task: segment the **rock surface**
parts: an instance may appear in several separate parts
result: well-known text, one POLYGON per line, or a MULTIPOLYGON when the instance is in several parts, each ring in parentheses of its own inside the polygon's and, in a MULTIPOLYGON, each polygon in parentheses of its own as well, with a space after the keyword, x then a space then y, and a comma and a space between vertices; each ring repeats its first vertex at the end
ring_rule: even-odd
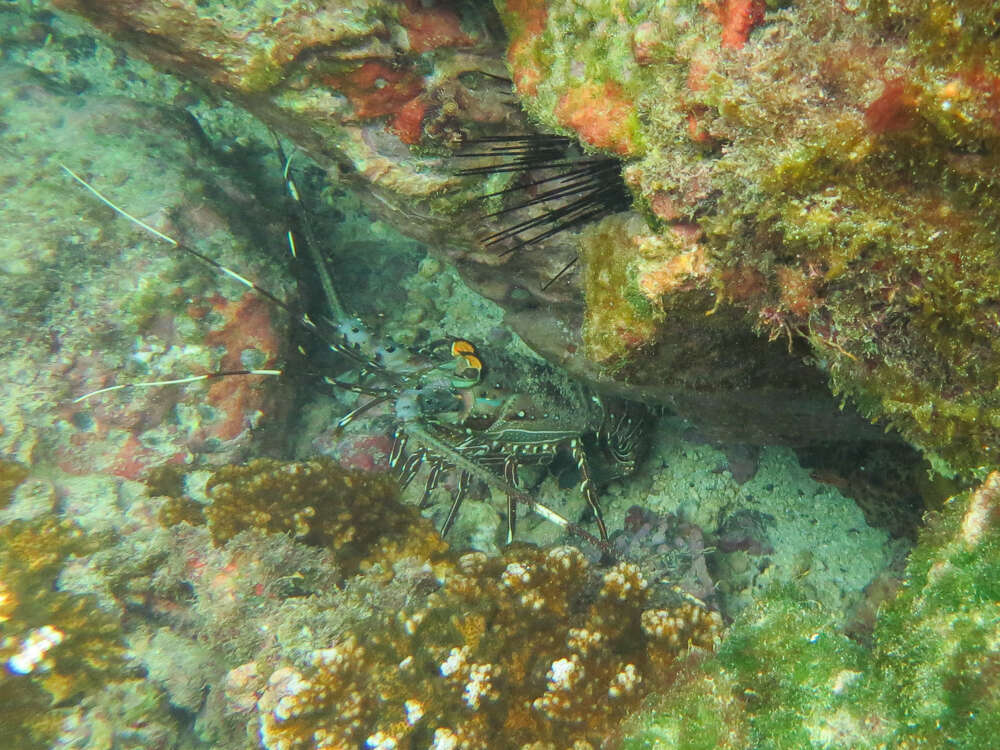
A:
MULTIPOLYGON (((328 169, 338 171, 360 191, 377 215, 421 239, 454 264, 467 283, 506 310, 508 323, 539 353, 573 373, 617 394, 667 405, 722 438, 758 443, 779 442, 805 443, 833 438, 879 437, 853 414, 840 412, 825 388, 826 375, 804 365, 780 343, 767 344, 754 335, 740 312, 722 311, 706 327, 703 313, 713 305, 705 286, 672 326, 660 328, 655 353, 672 352, 640 373, 611 368, 584 344, 583 276, 574 273, 545 290, 541 289, 578 250, 576 235, 570 232, 530 251, 503 255, 479 245, 497 221, 483 218, 479 196, 490 190, 485 182, 455 177, 451 154, 462 136, 527 131, 528 123, 508 89, 504 33, 491 13, 465 5, 461 15, 452 6, 387 0, 319 5, 297 1, 242 4, 238 11, 221 2, 149 3, 119 0, 97 3, 80 0, 56 0, 57 7, 79 13, 147 59, 245 107, 292 140, 328 169)), ((599 137, 592 142, 619 155, 629 153, 599 137)))

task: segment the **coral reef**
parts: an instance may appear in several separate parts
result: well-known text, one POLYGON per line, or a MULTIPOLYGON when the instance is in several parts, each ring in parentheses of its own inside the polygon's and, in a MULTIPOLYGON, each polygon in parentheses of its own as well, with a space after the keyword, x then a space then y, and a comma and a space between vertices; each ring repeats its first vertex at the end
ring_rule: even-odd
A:
POLYGON ((115 215, 65 177, 58 164, 73 165, 136 215, 252 277, 266 276, 275 294, 287 295, 288 277, 266 254, 250 257, 271 245, 280 253, 281 233, 271 233, 267 211, 250 211, 255 187, 243 176, 218 164, 193 123, 171 110, 122 98, 81 97, 28 69, 5 63, 0 69, 0 102, 7 126, 0 138, 13 155, 0 168, 11 194, 0 209, 0 220, 12 229, 0 250, 5 282, 0 293, 5 311, 2 342, 7 397, 0 406, 0 450, 28 465, 50 460, 65 473, 80 476, 100 472, 131 480, 159 462, 223 464, 245 456, 253 442, 266 442, 269 427, 283 421, 282 383, 276 378, 227 378, 203 388, 135 388, 97 396, 78 404, 73 399, 102 387, 129 382, 167 379, 229 367, 273 364, 284 354, 283 319, 256 295, 217 276, 115 215))
MULTIPOLYGON (((677 344, 709 338, 717 325, 727 332, 754 330, 804 356, 828 376, 834 393, 850 397, 866 415, 892 426, 931 457, 939 471, 983 473, 996 464, 995 447, 1000 441, 1000 404, 997 400, 1000 276, 994 245, 1000 190, 994 177, 1000 132, 995 103, 999 77, 994 14, 968 8, 965 2, 844 4, 835 2, 776 7, 762 2, 605 3, 588 6, 554 0, 542 4, 498 3, 511 40, 508 56, 526 108, 546 126, 627 158, 624 174, 649 225, 623 226, 621 218, 609 219, 591 236, 585 285, 588 307, 584 338, 590 355, 636 383, 653 382, 672 364, 677 344)), ((712 374, 736 373, 712 362, 712 374)))
POLYGON ((598 747, 637 700, 666 677, 669 664, 688 647, 711 648, 722 627, 718 615, 688 604, 675 610, 643 609, 647 585, 633 565, 621 563, 603 574, 595 595, 588 591, 588 563, 576 548, 558 547, 547 550, 511 547, 499 559, 472 552, 461 557, 438 591, 361 633, 354 632, 311 654, 308 668, 284 667, 274 671, 258 704, 262 741, 269 750, 327 746, 508 748, 561 746, 598 747))
POLYGON ((604 570, 594 568, 577 548, 510 546, 500 557, 449 551, 428 522, 395 500, 391 482, 343 469, 328 459, 288 464, 267 460, 217 470, 206 484, 205 503, 193 511, 194 499, 177 496, 185 483, 174 469, 155 475, 155 491, 173 494, 160 511, 169 526, 171 550, 155 575, 158 597, 146 605, 172 626, 132 642, 152 681, 162 686, 171 704, 197 713, 200 733, 217 747, 240 746, 235 738, 249 730, 268 748, 310 748, 333 742, 347 746, 418 747, 467 742, 469 747, 542 747, 577 742, 576 747, 599 746, 643 695, 669 684, 677 659, 689 650, 712 650, 722 632, 721 616, 691 602, 666 609, 651 602, 651 589, 635 565, 623 562, 604 570), (189 665, 184 670, 170 669, 163 658, 189 665), (202 705, 198 698, 207 686, 209 695, 202 705))
POLYGON ((977 490, 951 499, 941 511, 932 514, 908 563, 900 590, 879 611, 870 651, 837 630, 829 613, 790 586, 776 588, 740 615, 729 631, 717 655, 687 667, 674 685, 633 720, 625 749, 665 746, 679 748, 905 748, 947 746, 970 748, 989 747, 1000 728, 1000 695, 997 691, 997 640, 1000 636, 1000 616, 996 606, 1000 576, 1000 473, 994 471, 977 490))
MULTIPOLYGON (((352 574, 377 562, 416 556, 431 562, 448 547, 413 506, 398 502, 398 486, 390 477, 345 469, 330 458, 321 457, 304 462, 290 463, 267 459, 255 459, 246 464, 221 467, 205 486, 211 502, 204 507, 203 515, 215 545, 222 545, 243 531, 252 530, 263 533, 285 533, 306 544, 329 550, 345 574, 352 574)), ((174 497, 161 509, 161 519, 169 526, 183 521, 200 523, 202 511, 191 498, 174 497)))
POLYGON ((0 527, 0 701, 0 734, 11 747, 29 749, 48 747, 64 715, 85 696, 101 691, 107 681, 123 674, 125 651, 117 615, 98 608, 96 597, 57 590, 56 581, 68 557, 94 552, 101 540, 85 537, 81 529, 70 522, 48 517, 33 522, 13 521, 0 527))
MULTIPOLYGON (((681 428, 663 423, 655 439, 668 443, 630 484, 607 492, 606 519, 638 563, 600 569, 569 547, 513 547, 497 557, 452 552, 384 480, 353 474, 326 460, 203 468, 269 452, 268 425, 307 446, 343 404, 333 395, 300 422, 320 429, 282 430, 289 411, 309 408, 272 378, 183 395, 173 388, 125 391, 73 406, 72 398, 101 385, 281 359, 284 320, 221 279, 194 267, 64 182, 57 162, 69 162, 142 217, 288 296, 292 288, 263 247, 283 254, 279 183, 263 129, 195 87, 143 70, 84 26, 29 2, 0 8, 0 26, 16 12, 31 20, 0 37, 5 185, 3 270, 5 397, 0 405, 0 452, 30 467, 29 483, 10 493, 25 471, 0 462, 0 565, 0 735, 10 746, 241 750, 261 744, 311 747, 341 735, 353 746, 449 746, 498 733, 516 747, 594 747, 618 741, 621 717, 631 713, 630 747, 986 746, 997 733, 998 478, 934 512, 900 583, 894 561, 900 548, 835 490, 845 479, 822 465, 818 486, 788 452, 767 448, 746 461, 680 439, 681 428), (668 609, 655 575, 739 618, 714 655, 722 620, 692 603, 668 609), (64 87, 6 62, 23 53, 44 64, 65 57, 94 67, 61 71, 64 87), (98 94, 136 91, 143 74, 152 106, 98 94), (167 461, 150 481, 167 500, 144 497, 137 477, 167 461), (197 111, 208 138, 182 112, 197 111)), ((979 437, 989 438, 992 401, 974 393, 990 371, 991 269, 970 280, 991 221, 940 275, 941 254, 993 195, 989 178, 974 196, 962 191, 990 164, 992 37, 977 32, 990 22, 972 2, 932 2, 933 19, 917 19, 906 3, 842 7, 829 35, 818 32, 827 5, 764 9, 759 2, 681 2, 655 6, 677 22, 667 29, 651 3, 577 3, 571 20, 553 3, 518 3, 524 18, 508 15, 516 75, 539 119, 631 161, 626 174, 645 214, 614 218, 586 231, 584 281, 593 302, 583 345, 575 283, 543 294, 534 289, 557 255, 504 264, 472 251, 465 267, 551 355, 587 372, 586 353, 610 367, 628 392, 671 403, 757 440, 834 436, 809 383, 869 367, 874 389, 891 353, 905 386, 920 358, 936 314, 957 355, 972 351, 948 404, 931 398, 928 428, 955 423, 955 452, 968 454, 967 412, 946 411, 950 403, 981 404, 979 437), (865 133, 856 169, 826 158, 844 155, 832 136, 793 160, 787 150, 828 131, 827 104, 865 133), (590 27, 572 91, 560 91, 566 50, 551 55, 550 20, 561 30, 590 27), (932 167, 941 165, 940 199, 898 214, 911 223, 906 238, 891 209, 930 187, 932 167), (859 181, 842 198, 865 226, 844 226, 842 203, 807 201, 849 175, 859 181), (980 331, 962 328, 942 301, 964 283, 963 309, 987 316, 980 331), (770 422, 738 410, 745 399, 776 415, 770 422), (550 64, 551 76, 529 81, 532 59, 550 64), (783 109, 757 123, 758 104, 775 100, 783 109), (658 137, 677 124, 674 158, 658 137), (823 55, 829 67, 804 68, 805 55, 823 55), (852 348, 867 324, 871 351, 852 348), (794 364, 811 347, 816 369, 794 364), (948 21, 955 8, 970 20, 964 27, 948 21)), ((233 61, 241 79, 218 75, 219 86, 326 157, 352 167, 349 179, 411 225, 468 197, 432 150, 463 125, 523 124, 493 108, 504 83, 490 79, 495 29, 433 3, 355 2, 327 27, 309 26, 307 3, 71 2, 133 41, 144 12, 183 22, 143 30, 147 53, 203 82, 233 61), (288 49, 253 36, 233 53, 232 30, 264 5, 278 14, 272 31, 311 35, 286 61, 239 57, 288 49), (360 18, 356 37, 334 37, 360 18)), ((417 341, 492 324, 434 259, 408 282, 395 253, 374 270, 385 290, 365 301, 417 341)), ((332 253, 360 299, 374 252, 391 241, 351 200, 331 212, 332 253), (371 222, 377 230, 343 255, 337 245, 371 222)), ((387 438, 347 432, 337 454, 365 469, 377 466, 387 438)), ((580 502, 551 476, 536 490, 548 504, 580 502)))

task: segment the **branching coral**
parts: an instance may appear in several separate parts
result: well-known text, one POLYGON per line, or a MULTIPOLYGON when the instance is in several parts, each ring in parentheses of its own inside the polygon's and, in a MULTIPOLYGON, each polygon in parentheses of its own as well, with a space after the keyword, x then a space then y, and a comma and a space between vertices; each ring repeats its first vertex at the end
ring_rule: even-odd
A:
POLYGON ((62 714, 51 709, 53 705, 69 706, 84 694, 102 688, 106 679, 121 673, 124 653, 117 618, 99 609, 93 597, 56 590, 56 580, 68 556, 92 553, 102 541, 85 538, 80 528, 69 522, 47 517, 33 521, 15 521, 0 527, 0 664, 0 734, 11 747, 26 748, 45 747, 62 714))
MULTIPOLYGON (((194 587, 205 622, 222 622, 216 615, 237 601, 245 620, 227 618, 225 628, 242 641, 257 639, 257 649, 237 649, 237 659, 254 658, 230 670, 225 697, 241 720, 256 709, 252 727, 268 750, 331 747, 356 748, 585 748, 598 746, 647 692, 668 683, 678 656, 691 648, 712 649, 723 626, 718 614, 690 604, 670 609, 650 606, 650 590, 637 565, 622 562, 608 570, 594 570, 581 551, 573 547, 538 548, 517 545, 492 558, 478 551, 456 556, 413 509, 399 505, 390 482, 344 469, 326 459, 287 464, 266 460, 219 470, 207 484, 211 503, 202 509, 206 524, 223 557, 195 575, 194 587), (276 533, 329 551, 335 588, 307 601, 261 609, 252 604, 268 597, 267 577, 246 553, 276 533), (311 611, 322 604, 328 613, 311 611)), ((190 501, 167 503, 168 520, 192 519, 190 501)), ((179 484, 160 476, 157 486, 176 495, 179 484)), ((230 713, 215 723, 231 726, 230 713)))
POLYGON ((568 546, 544 550, 516 547, 497 559, 473 552, 461 557, 435 594, 383 619, 377 626, 351 632, 329 648, 315 651, 307 668, 278 668, 259 703, 261 737, 268 750, 323 747, 511 748, 569 746, 580 749, 597 746, 638 699, 665 678, 664 668, 689 646, 711 648, 722 627, 718 615, 689 605, 675 610, 643 610, 647 586, 635 567, 624 562, 598 577, 580 552, 568 546))
MULTIPOLYGON (((207 484, 212 502, 202 511, 214 542, 221 545, 242 531, 252 529, 267 533, 287 533, 307 544, 331 550, 344 572, 349 574, 378 561, 391 563, 394 559, 414 556, 432 560, 446 548, 430 524, 413 508, 398 502, 398 487, 391 478, 348 470, 326 457, 298 463, 284 463, 269 459, 257 459, 246 464, 221 467, 207 484)), ((184 520, 197 523, 201 515, 189 499, 175 498, 165 506, 160 518, 168 525, 184 520)))

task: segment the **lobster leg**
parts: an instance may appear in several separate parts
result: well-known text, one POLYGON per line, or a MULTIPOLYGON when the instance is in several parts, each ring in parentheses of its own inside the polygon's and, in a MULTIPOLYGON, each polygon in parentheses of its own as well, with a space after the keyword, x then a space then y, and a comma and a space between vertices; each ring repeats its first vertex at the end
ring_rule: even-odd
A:
MULTIPOLYGON (((619 557, 607 541, 606 530, 601 522, 604 539, 600 540, 554 511, 540 503, 526 493, 512 486, 495 474, 422 428, 419 424, 413 423, 408 428, 409 436, 427 446, 428 450, 445 457, 446 461, 463 472, 482 480, 489 487, 504 491, 513 497, 517 503, 527 506, 546 519, 600 549, 617 560, 619 557)), ((453 510, 457 511, 459 503, 453 503, 453 510)), ((446 521, 446 527, 441 534, 446 532, 450 525, 446 521)))
MULTIPOLYGON (((507 508, 507 522, 508 529, 506 543, 511 544, 514 538, 517 515, 517 501, 511 492, 506 492, 507 508)), ((512 455, 508 455, 505 459, 504 464, 504 474, 506 482, 512 487, 516 489, 518 486, 518 466, 516 458, 512 455)))
POLYGON ((581 477, 580 490, 594 513, 600 533, 600 537, 603 542, 608 542, 607 530, 600 507, 598 497, 591 478, 586 454, 579 440, 570 440, 569 446, 581 477))
POLYGON ((440 476, 443 469, 443 465, 441 461, 435 461, 430 468, 423 493, 418 508, 422 510, 429 504, 430 495, 433 490, 437 487, 440 476))
MULTIPOLYGON (((567 432, 557 430, 563 437, 544 439, 545 431, 518 430, 510 426, 508 417, 525 417, 524 411, 506 414, 505 410, 516 402, 513 396, 501 400, 499 425, 493 425, 494 439, 484 431, 467 430, 463 441, 460 432, 435 424, 436 409, 444 409, 442 416, 454 417, 454 400, 479 380, 480 363, 468 341, 457 353, 468 367, 456 372, 454 362, 411 362, 412 351, 395 357, 393 345, 370 348, 371 339, 360 321, 349 319, 335 292, 332 278, 322 257, 308 240, 312 233, 303 211, 300 215, 298 232, 288 232, 289 248, 294 259, 303 256, 315 265, 324 294, 325 310, 310 314, 208 256, 159 231, 116 205, 66 166, 66 173, 119 215, 178 250, 202 262, 217 273, 235 281, 289 315, 294 324, 331 350, 354 363, 350 380, 324 376, 325 382, 339 389, 371 397, 342 418, 336 427, 338 431, 375 406, 395 401, 394 417, 407 423, 406 429, 421 449, 406 453, 406 437, 397 430, 389 462, 404 487, 412 482, 424 460, 432 465, 421 506, 438 482, 441 470, 457 470, 461 480, 442 531, 445 535, 452 525, 473 476, 492 489, 505 492, 508 509, 508 543, 513 539, 519 504, 526 506, 557 526, 613 555, 583 450, 577 439, 570 444, 582 477, 581 489, 596 515, 601 534, 601 541, 518 488, 518 464, 514 455, 504 457, 506 443, 514 446, 515 455, 550 454, 567 432), (429 387, 421 403, 413 395, 420 387, 429 387), (495 470, 500 458, 504 463, 503 478, 495 470), (512 430, 510 441, 494 437, 512 430), (434 373, 438 376, 425 382, 424 376, 434 373)), ((225 371, 152 382, 111 386, 81 396, 77 401, 125 387, 153 387, 240 375, 282 375, 282 369, 225 371)), ((287 192, 297 208, 300 204, 300 194, 291 177, 288 160, 283 157, 287 192)), ((622 439, 622 453, 630 453, 633 443, 622 439)))
POLYGON ((403 463, 399 471, 399 478, 400 484, 404 489, 411 483, 426 455, 426 450, 420 449, 409 455, 403 463))
POLYGON ((396 429, 393 435, 393 443, 390 451, 389 460, 389 467, 395 471, 399 463, 404 455, 407 442, 407 438, 405 434, 402 430, 396 429))
POLYGON ((440 532, 442 537, 445 537, 452 526, 458 513, 460 507, 467 493, 471 478, 469 472, 464 470, 460 472, 459 481, 459 485, 454 496, 452 503, 445 521, 440 532))

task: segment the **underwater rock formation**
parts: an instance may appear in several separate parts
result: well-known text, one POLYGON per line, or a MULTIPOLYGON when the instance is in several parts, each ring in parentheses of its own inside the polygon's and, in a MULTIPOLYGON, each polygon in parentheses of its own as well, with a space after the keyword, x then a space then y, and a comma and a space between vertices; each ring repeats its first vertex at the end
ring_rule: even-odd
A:
POLYGON ((0 404, 0 450, 30 465, 50 460, 69 475, 101 473, 132 480, 162 461, 228 463, 246 455, 252 443, 264 443, 269 425, 280 425, 286 413, 279 378, 225 378, 187 393, 184 387, 133 388, 97 395, 77 404, 75 399, 104 387, 275 363, 286 352, 283 318, 260 297, 233 283, 225 283, 197 262, 121 218, 69 178, 60 167, 62 163, 91 178, 132 213, 253 277, 266 276, 273 291, 284 296, 291 285, 285 272, 265 254, 252 259, 246 253, 252 242, 281 252, 282 224, 270 225, 247 179, 218 163, 191 122, 174 110, 117 97, 80 97, 30 69, 7 63, 0 67, 0 106, 5 122, 0 144, 11 156, 0 163, 0 176, 7 188, 0 210, 0 222, 9 229, 0 252, 4 281, 0 293, 5 314, 0 324, 5 374, 5 397, 0 404))
POLYGON ((157 65, 177 72, 235 100, 356 185, 401 222, 408 218, 416 235, 433 227, 432 213, 456 202, 442 194, 460 184, 440 158, 441 144, 454 143, 469 122, 514 127, 522 120, 511 100, 495 19, 468 10, 465 17, 445 5, 396 0, 370 0, 349 4, 298 1, 240 4, 186 0, 169 4, 120 1, 58 0, 54 5, 83 15, 157 65), (438 148, 411 153, 409 146, 436 144, 438 148))
MULTIPOLYGON (((718 618, 690 605, 668 611, 628 564, 602 570, 569 548, 511 549, 498 558, 451 553, 414 509, 395 504, 392 486, 344 471, 327 461, 225 467, 211 480, 197 468, 268 452, 267 423, 280 427, 292 400, 275 379, 183 395, 170 389, 120 391, 73 406, 72 398, 105 384, 203 371, 282 356, 274 345, 284 324, 216 275, 184 262, 60 175, 56 162, 69 162, 141 217, 192 243, 207 236, 230 266, 294 296, 271 258, 243 253, 252 245, 284 253, 276 189, 260 191, 223 164, 261 158, 254 175, 280 171, 258 145, 212 150, 179 111, 88 94, 78 79, 68 90, 5 63, 0 70, 6 181, 3 271, 5 397, 0 407, 0 451, 30 466, 30 477, 6 499, 25 471, 0 463, 0 641, 3 664, 32 672, 0 674, 0 736, 22 746, 240 750, 259 745, 262 722, 272 745, 318 730, 357 732, 358 742, 389 745, 397 737, 428 745, 502 724, 523 729, 514 739, 536 750, 577 734, 593 746, 616 734, 618 718, 649 690, 676 713, 643 712, 633 742, 703 730, 723 746, 760 747, 762 737, 789 736, 791 747, 897 741, 902 748, 934 735, 936 721, 958 742, 981 743, 996 712, 996 483, 948 504, 926 532, 899 598, 885 606, 868 650, 839 635, 845 608, 890 556, 876 554, 890 543, 832 501, 844 499, 797 481, 761 487, 798 469, 789 451, 776 470, 764 450, 757 477, 738 470, 725 455, 658 453, 629 484, 608 491, 616 529, 632 504, 675 495, 703 514, 642 515, 623 545, 659 576, 690 568, 704 592, 716 581, 724 612, 745 610, 718 658, 681 649, 688 637, 706 647, 721 628, 718 618), (350 699, 355 687, 362 701, 361 727, 341 727, 319 708, 350 699), (165 459, 173 463, 155 479, 174 502, 147 498, 134 478, 165 459), (374 679, 360 687, 332 661, 350 652, 374 679), (385 677, 412 653, 426 668, 422 682, 385 677), (712 542, 735 559, 703 575, 712 542), (584 650, 591 633, 603 633, 614 648, 584 650), (761 596, 767 577, 799 584, 761 596), (814 550, 801 564, 779 557, 790 548, 814 550), (143 447, 142 455, 120 451, 120 439, 143 447), (380 704, 371 684, 399 701, 380 704), (672 550, 681 566, 657 565, 672 550), (525 676, 513 689, 503 681, 514 673, 525 676), (902 694, 902 715, 887 705, 902 694)), ((705 246, 674 260, 666 243, 632 216, 593 227, 587 237, 638 225, 645 262, 667 266, 649 275, 669 312, 672 301, 698 319, 711 298, 695 281, 714 261, 705 246)), ((722 305, 709 320, 724 350, 730 331, 755 344, 738 305, 722 305)), ((691 386, 720 372, 713 360, 689 355, 668 373, 691 386)), ((730 17, 725 38, 749 48, 760 30, 730 17)), ((457 308, 449 288, 427 284, 420 293, 457 308)), ((731 351, 732 377, 719 379, 726 390, 739 384, 740 354, 731 351)), ((65 48, 87 56, 86 31, 65 48)), ((548 479, 542 492, 580 500, 548 479)), ((329 425, 334 404, 313 417, 329 425)), ((439 278, 440 265, 426 264, 426 278, 439 278)), ((607 265, 610 280, 629 268, 607 265)), ((351 436, 362 453, 369 437, 351 436)), ((390 127, 389 114, 369 124, 390 127)))
MULTIPOLYGON (((545 286, 577 252, 576 232, 564 234, 530 251, 504 254, 479 242, 499 221, 485 218, 482 196, 504 186, 488 179, 456 178, 453 154, 462 137, 526 132, 532 128, 512 96, 503 55, 507 40, 489 8, 396 0, 319 4, 300 1, 230 4, 219 1, 146 2, 54 0, 57 7, 79 13, 147 59, 245 107, 301 147, 365 198, 373 213, 431 244, 432 250, 453 263, 469 285, 504 308, 507 321, 536 351, 576 375, 624 396, 666 404, 720 436, 759 444, 780 441, 800 444, 837 437, 879 436, 854 414, 839 411, 825 388, 825 376, 786 353, 784 342, 766 343, 752 333, 740 310, 721 309, 707 324, 703 313, 714 305, 710 287, 700 288, 681 305, 665 305, 674 322, 646 321, 655 306, 613 287, 614 310, 596 337, 617 336, 625 298, 639 306, 641 314, 630 316, 629 347, 662 339, 657 353, 678 352, 647 367, 644 375, 615 366, 599 350, 584 346, 581 276, 574 272, 556 284, 545 286)), ((615 87, 582 86, 561 105, 567 123, 587 128, 587 142, 632 160, 639 151, 638 121, 615 87), (621 121, 622 134, 600 134, 602 122, 621 121)), ((522 29, 536 28, 507 12, 515 59, 522 29)), ((561 72, 573 55, 561 47, 555 54, 566 56, 554 69, 561 72)), ((608 252, 609 262, 627 258, 608 252)), ((632 31, 617 18, 613 26, 632 31)), ((540 106, 527 102, 534 116, 540 106)))
POLYGON ((899 591, 878 613, 871 650, 848 638, 833 625, 831 614, 790 586, 775 588, 736 618, 716 656, 689 666, 673 686, 633 719, 624 747, 629 750, 661 745, 684 750, 691 748, 809 747, 840 748, 953 746, 967 748, 989 747, 1000 730, 1000 694, 997 690, 1000 582, 1000 473, 993 472, 977 490, 951 499, 941 511, 931 514, 909 561, 899 591))
POLYGON ((580 4, 555 0, 543 3, 498 2, 511 41, 508 60, 526 109, 553 131, 574 133, 587 144, 625 157, 624 176, 648 222, 598 229, 588 241, 588 273, 585 339, 590 355, 637 383, 654 381, 685 337, 702 338, 721 314, 726 327, 751 328, 808 356, 829 377, 832 388, 927 452, 941 470, 979 471, 996 465, 1000 431, 1000 403, 995 385, 1000 374, 1000 273, 995 244, 1000 188, 995 177, 1000 136, 998 47, 995 10, 958 0, 931 3, 827 2, 776 8, 762 2, 728 3, 697 2, 580 4))

